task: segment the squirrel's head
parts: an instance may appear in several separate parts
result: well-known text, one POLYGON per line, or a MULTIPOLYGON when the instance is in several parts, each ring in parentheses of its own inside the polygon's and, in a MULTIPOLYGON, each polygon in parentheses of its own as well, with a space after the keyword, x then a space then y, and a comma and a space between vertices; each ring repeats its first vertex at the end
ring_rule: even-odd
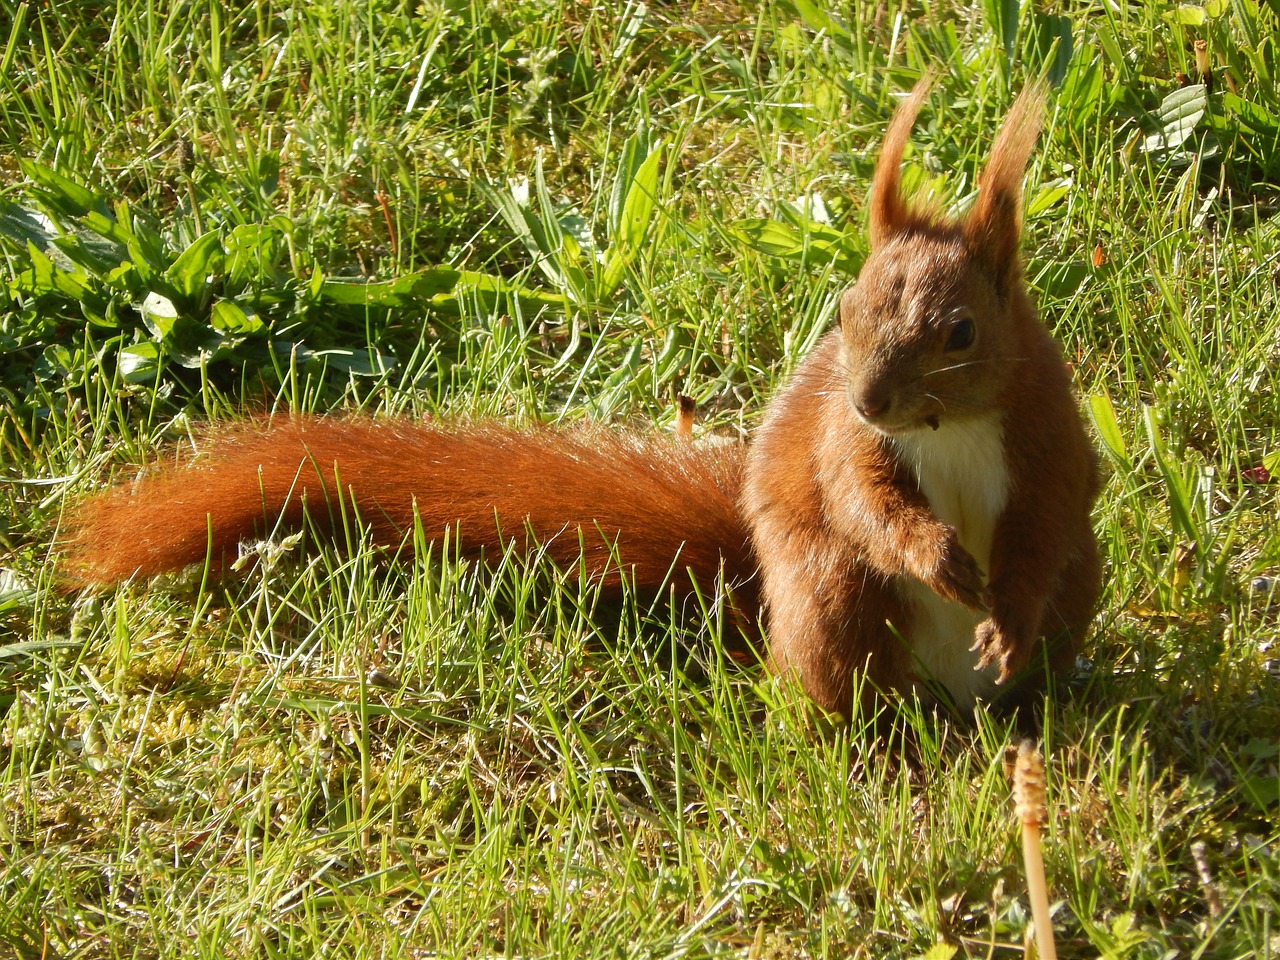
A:
POLYGON ((1035 319, 1023 287, 1019 253, 1023 173, 1038 134, 1043 101, 1043 84, 1031 84, 1012 106, 979 181, 979 194, 971 211, 960 221, 944 220, 931 211, 911 208, 901 194, 900 170, 903 150, 932 78, 926 76, 899 107, 889 127, 877 166, 870 202, 870 254, 855 286, 846 292, 839 307, 849 399, 862 421, 888 435, 937 426, 944 420, 986 414, 998 408, 1000 394, 1014 376, 1023 341, 1019 327, 1035 319))

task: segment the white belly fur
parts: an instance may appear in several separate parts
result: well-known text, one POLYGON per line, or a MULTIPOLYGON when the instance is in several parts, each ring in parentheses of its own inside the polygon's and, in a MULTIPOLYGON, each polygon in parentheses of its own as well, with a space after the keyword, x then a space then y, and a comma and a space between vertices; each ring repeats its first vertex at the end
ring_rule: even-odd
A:
MULTIPOLYGON (((937 431, 923 430, 893 438, 893 444, 912 469, 936 517, 957 529, 960 541, 984 571, 988 572, 995 525, 1008 500, 1009 477, 1003 451, 1003 428, 998 416, 942 423, 937 431)), ((944 686, 958 705, 966 707, 996 691, 994 666, 980 673, 974 669, 979 655, 971 651, 975 628, 985 615, 941 598, 915 578, 904 577, 899 580, 900 595, 908 607, 908 621, 903 632, 917 662, 918 676, 944 686)))

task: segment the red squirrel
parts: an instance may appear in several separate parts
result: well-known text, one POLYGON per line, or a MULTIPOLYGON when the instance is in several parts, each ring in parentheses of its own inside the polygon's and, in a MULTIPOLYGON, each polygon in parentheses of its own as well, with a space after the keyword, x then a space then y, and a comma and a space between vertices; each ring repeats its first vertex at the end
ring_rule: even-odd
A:
POLYGON ((900 105, 887 131, 870 196, 870 253, 856 283, 840 301, 839 320, 769 406, 751 445, 700 446, 591 428, 518 430, 495 423, 434 423, 313 416, 251 422, 212 430, 194 466, 172 466, 86 500, 71 510, 64 579, 69 586, 104 584, 178 569, 206 559, 225 568, 241 541, 308 515, 318 526, 332 525, 346 497, 379 544, 401 545, 418 519, 430 537, 450 530, 465 557, 536 544, 554 563, 615 585, 626 579, 642 591, 671 591, 674 600, 723 585, 745 630, 762 621, 772 670, 795 678, 818 706, 845 714, 858 690, 943 696, 962 706, 991 697, 1010 679, 1071 662, 1100 592, 1100 563, 1089 515, 1098 484, 1096 456, 1078 412, 1062 353, 1039 319, 1023 281, 1020 255, 1022 177, 1038 133, 1044 92, 1034 84, 1015 102, 994 144, 973 209, 957 222, 908 205, 899 189, 902 152, 929 85, 926 80, 900 105))

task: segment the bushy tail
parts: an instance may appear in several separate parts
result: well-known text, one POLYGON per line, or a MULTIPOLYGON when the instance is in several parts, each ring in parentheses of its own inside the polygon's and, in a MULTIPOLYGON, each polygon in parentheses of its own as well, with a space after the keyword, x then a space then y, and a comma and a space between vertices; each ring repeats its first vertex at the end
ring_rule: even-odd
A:
POLYGON ((744 460, 742 446, 706 448, 590 428, 517 430, 493 423, 423 424, 408 421, 303 417, 227 426, 210 433, 195 464, 169 467, 90 498, 71 511, 63 572, 67 586, 100 585, 177 570, 210 557, 218 569, 235 560, 238 544, 280 527, 297 527, 305 513, 321 529, 340 527, 343 508, 353 506, 377 543, 397 548, 412 534, 415 512, 429 538, 451 531, 463 556, 493 555, 511 543, 527 548, 530 537, 557 563, 568 569, 583 563, 590 575, 618 584, 624 576, 643 590, 689 589, 688 569, 703 589, 712 589, 720 576, 742 590, 737 599, 747 617, 754 615, 754 564, 747 529, 737 507, 744 460))

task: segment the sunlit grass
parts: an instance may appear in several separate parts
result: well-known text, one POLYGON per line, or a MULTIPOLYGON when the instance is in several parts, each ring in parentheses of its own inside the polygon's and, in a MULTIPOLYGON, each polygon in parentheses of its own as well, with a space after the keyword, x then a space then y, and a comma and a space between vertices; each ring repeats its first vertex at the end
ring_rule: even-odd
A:
POLYGON ((699 443, 749 435, 771 393, 830 322, 838 295, 866 253, 861 210, 880 137, 895 100, 928 66, 943 66, 909 151, 906 181, 947 209, 965 208, 1002 112, 1066 25, 1074 42, 1028 182, 1027 274, 1075 372, 1110 468, 1095 519, 1109 574, 1088 658, 1043 710, 1050 807, 1044 846, 1061 956, 1244 958, 1278 953, 1276 579, 1276 462, 1280 161, 1271 5, 1057 4, 1060 21, 1006 4, 794 4, 360 3, 0 3, 0 735, 0 948, 20 957, 607 956, 1006 956, 1022 950, 1028 921, 1004 765, 1014 723, 987 711, 962 725, 907 705, 826 730, 765 676, 721 653, 734 638, 713 603, 680 619, 644 600, 606 606, 574 573, 497 556, 484 568, 452 561, 447 545, 391 559, 359 540, 322 547, 309 534, 224 584, 190 573, 89 598, 59 595, 53 546, 62 505, 183 443, 199 421, 278 409, 564 421, 592 418, 647 431, 670 429, 677 392, 699 401, 699 443), (20 162, 55 172, 119 222, 158 239, 132 262, 161 276, 205 234, 240 238, 248 262, 208 262, 216 283, 178 305, 197 330, 213 329, 213 303, 232 299, 269 325, 203 365, 141 321, 130 280, 103 268, 84 288, 39 286, 17 212, 47 212, 70 230, 80 224, 20 162), (1160 111, 1194 69, 1193 40, 1209 40, 1216 83, 1185 142, 1160 111), (443 268, 471 272, 457 288, 397 294, 354 308, 325 281, 385 282, 443 268), (640 243, 617 220, 633 182, 654 198, 640 243), (126 349, 154 350, 144 379, 119 361, 126 349))

